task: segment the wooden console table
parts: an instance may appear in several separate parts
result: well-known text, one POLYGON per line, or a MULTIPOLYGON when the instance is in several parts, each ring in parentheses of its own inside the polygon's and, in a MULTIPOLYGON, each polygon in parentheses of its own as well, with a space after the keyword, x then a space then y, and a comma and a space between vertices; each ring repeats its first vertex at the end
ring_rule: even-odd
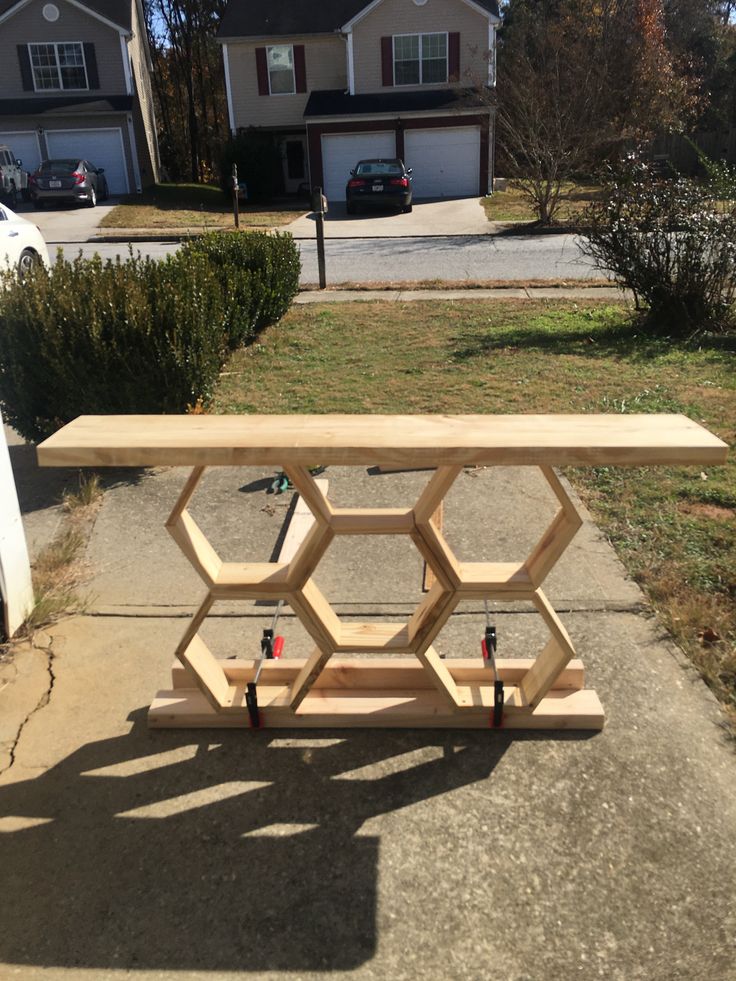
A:
POLYGON ((430 727, 487 728, 500 718, 504 727, 601 729, 605 718, 596 692, 583 688, 583 670, 564 627, 541 587, 583 522, 552 467, 587 465, 716 465, 725 462, 728 446, 702 427, 681 415, 253 416, 81 416, 38 446, 41 466, 121 467, 184 466, 193 468, 165 526, 206 585, 206 595, 177 648, 172 690, 158 693, 148 716, 152 726, 199 727, 250 726, 246 695, 256 676, 258 661, 216 660, 198 633, 215 600, 283 599, 289 604, 317 646, 307 658, 264 661, 258 678, 257 699, 260 723, 266 727, 430 727), (559 511, 529 557, 515 563, 459 562, 432 517, 465 465, 523 465, 539 467, 559 503, 559 511), (186 508, 207 466, 246 466, 282 467, 310 510, 314 521, 295 554, 285 563, 223 563, 186 508), (313 582, 314 571, 335 535, 408 535, 434 574, 434 584, 407 623, 343 623, 313 582), (535 660, 499 659, 494 667, 480 659, 440 659, 432 644, 460 601, 465 600, 531 600, 549 630, 550 640, 535 660), (412 507, 346 509, 332 506, 307 469, 316 465, 429 467, 435 472, 412 507), (494 682, 502 682, 495 690, 503 712, 494 714, 494 682), (341 657, 384 653, 385 657, 341 657))

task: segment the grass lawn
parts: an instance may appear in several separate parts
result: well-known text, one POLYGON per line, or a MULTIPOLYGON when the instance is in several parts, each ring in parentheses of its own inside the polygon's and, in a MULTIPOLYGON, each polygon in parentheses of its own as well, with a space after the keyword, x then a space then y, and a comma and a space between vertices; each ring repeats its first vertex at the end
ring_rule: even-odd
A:
MULTIPOLYGON (((489 221, 514 222, 533 222, 537 220, 528 198, 517 189, 509 187, 507 191, 497 191, 483 198, 482 202, 489 221)), ((566 222, 601 193, 598 185, 581 185, 566 183, 562 190, 563 198, 556 216, 557 222, 566 222)))
MULTIPOLYGON (((129 195, 100 222, 101 228, 168 228, 213 229, 234 227, 232 205, 218 186, 193 184, 159 184, 139 195, 129 195)), ((240 203, 240 226, 251 227, 274 227, 288 224, 304 213, 306 209, 282 206, 250 206, 240 203)))
MULTIPOLYGON (((684 412, 733 445, 736 440, 736 339, 715 341, 690 348, 642 334, 627 309, 593 301, 507 301, 364 303, 294 307, 281 323, 265 332, 258 344, 235 354, 222 377, 213 409, 220 412, 380 412, 394 413, 448 412, 684 412)), ((567 474, 616 548, 631 574, 644 587, 664 622, 716 692, 736 724, 736 453, 726 466, 702 473, 696 468, 576 468, 567 474)))

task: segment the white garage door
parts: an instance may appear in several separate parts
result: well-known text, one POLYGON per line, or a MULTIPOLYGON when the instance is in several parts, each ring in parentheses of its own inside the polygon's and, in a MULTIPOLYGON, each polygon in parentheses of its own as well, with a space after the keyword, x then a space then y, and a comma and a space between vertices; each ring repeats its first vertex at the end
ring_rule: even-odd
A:
POLYGON ((129 186, 125 161, 121 129, 101 129, 97 130, 46 130, 46 139, 50 159, 73 157, 86 160, 98 168, 104 168, 109 190, 112 195, 129 193, 129 186))
POLYGON ((413 169, 413 193, 415 198, 477 196, 479 192, 480 174, 480 126, 405 131, 405 164, 413 169))
POLYGON ((369 133, 322 135, 323 172, 324 176, 324 193, 329 201, 345 201, 345 189, 351 171, 361 159, 380 158, 394 158, 396 154, 394 131, 369 133))
POLYGON ((35 131, 5 131, 0 133, 0 145, 7 145, 16 159, 21 159, 24 170, 30 173, 36 170, 41 161, 40 149, 37 135, 35 131))

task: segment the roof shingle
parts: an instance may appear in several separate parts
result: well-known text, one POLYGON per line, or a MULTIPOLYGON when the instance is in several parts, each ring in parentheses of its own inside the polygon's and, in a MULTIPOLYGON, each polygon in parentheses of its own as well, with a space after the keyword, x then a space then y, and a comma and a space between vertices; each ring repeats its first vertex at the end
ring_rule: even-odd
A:
MULTIPOLYGON (((313 3, 302 0, 230 0, 218 32, 218 37, 222 39, 241 37, 264 37, 331 33, 337 30, 370 4, 370 0, 319 0, 313 3)), ((496 17, 499 12, 497 0, 473 0, 496 17)))
MULTIPOLYGON (((126 30, 130 32, 132 21, 132 2, 123 2, 123 0, 78 0, 87 8, 126 30)), ((5 14, 20 2, 18 0, 0 0, 0 15, 5 14)))

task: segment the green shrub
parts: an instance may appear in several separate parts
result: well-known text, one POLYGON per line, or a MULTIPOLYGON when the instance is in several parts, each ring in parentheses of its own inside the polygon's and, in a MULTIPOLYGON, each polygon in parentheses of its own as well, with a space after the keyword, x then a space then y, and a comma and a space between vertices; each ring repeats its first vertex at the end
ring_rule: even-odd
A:
POLYGON ((253 340, 258 333, 284 316, 298 291, 301 266, 298 249, 291 235, 287 233, 215 232, 191 240, 182 247, 181 254, 185 261, 187 256, 206 257, 219 278, 227 306, 226 331, 230 348, 234 349, 253 340))
POLYGON ((21 284, 10 274, 0 282, 0 398, 7 421, 27 440, 40 440, 80 414, 179 413, 200 401, 205 405, 211 397, 225 355, 227 312, 218 275, 203 255, 173 256, 161 262, 139 258, 103 262, 99 257, 66 261, 60 256, 50 272, 41 268, 21 284))
POLYGON ((221 155, 221 186, 229 196, 232 191, 232 165, 237 163, 239 183, 247 186, 248 201, 257 202, 266 201, 284 193, 283 165, 281 151, 278 141, 273 134, 251 128, 241 131, 224 145, 221 155))
POLYGON ((648 309, 651 328, 669 336, 694 336, 705 331, 722 332, 733 328, 736 290, 736 209, 721 199, 719 183, 713 179, 702 181, 682 177, 666 180, 656 177, 647 165, 636 160, 630 160, 605 180, 601 203, 592 204, 583 214, 583 222, 590 228, 580 248, 596 261, 599 268, 610 271, 618 283, 633 292, 638 306, 642 300, 648 309))

